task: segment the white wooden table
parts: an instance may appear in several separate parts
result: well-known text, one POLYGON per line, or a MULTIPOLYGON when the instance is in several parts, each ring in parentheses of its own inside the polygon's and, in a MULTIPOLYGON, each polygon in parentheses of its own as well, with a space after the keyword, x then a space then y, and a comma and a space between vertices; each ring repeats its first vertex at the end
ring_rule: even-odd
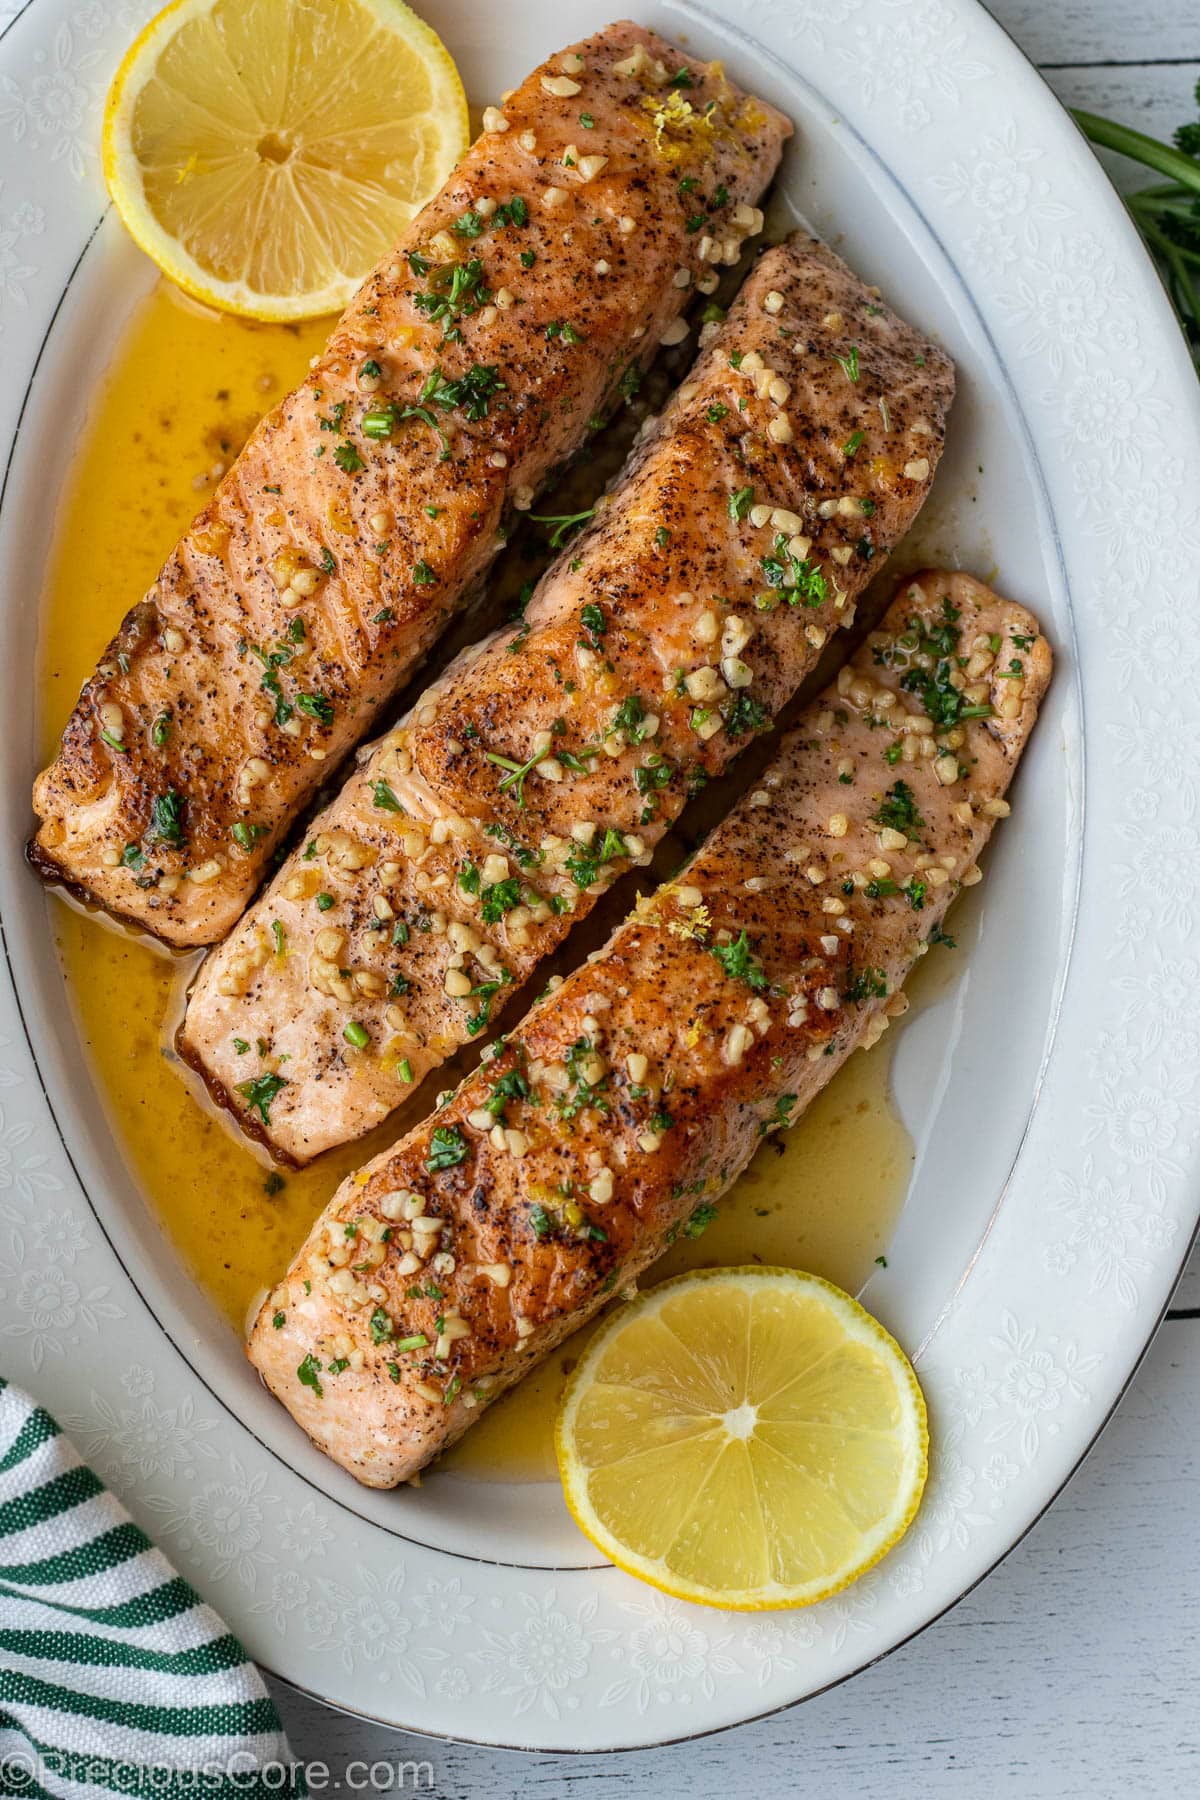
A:
MULTIPOLYGON (((986 1582, 925 1634, 840 1689, 763 1722, 690 1744, 620 1756, 523 1755, 422 1740, 336 1714, 277 1683, 273 1688, 297 1757, 323 1759, 342 1780, 351 1760, 380 1763, 374 1779, 356 1769, 347 1778, 374 1791, 400 1788, 386 1770, 415 1759, 433 1765, 433 1793, 445 1800, 599 1800, 608 1795, 694 1800, 725 1795, 867 1800, 1014 1795, 1023 1800, 1187 1800, 1200 1789, 1200 1561, 1193 1544, 1200 1517, 1200 1260, 1197 1254, 1166 1322, 1119 1412, 1084 1467, 1047 1516, 986 1582)), ((1107 114, 1163 137, 1195 112, 1192 95, 1200 75, 1200 3, 1183 0, 991 0, 991 9, 1066 102, 1107 114)), ((1137 186, 1144 173, 1112 162, 1118 180, 1137 186)))

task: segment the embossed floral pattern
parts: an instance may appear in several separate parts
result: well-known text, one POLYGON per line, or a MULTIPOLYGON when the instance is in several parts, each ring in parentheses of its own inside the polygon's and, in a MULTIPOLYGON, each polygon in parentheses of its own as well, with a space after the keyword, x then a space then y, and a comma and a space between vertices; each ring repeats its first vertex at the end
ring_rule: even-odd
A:
POLYGON ((71 25, 64 23, 55 33, 51 49, 42 55, 41 65, 22 83, 7 75, 0 77, 0 126, 7 126, 13 141, 37 153, 45 150, 52 163, 60 163, 79 181, 96 158, 94 134, 95 111, 102 96, 98 51, 81 49, 71 25))
POLYGON ((322 1601, 310 1609, 307 1622, 314 1649, 337 1658, 347 1671, 364 1672, 374 1670, 382 1683, 399 1678, 412 1693, 423 1697, 426 1692, 426 1667, 446 1661, 445 1650, 415 1640, 413 1622, 403 1596, 407 1571, 395 1562, 384 1575, 364 1567, 344 1582, 321 1577, 314 1586, 322 1601))
POLYGON ((310 1500, 305 1500, 301 1505, 286 1507, 279 1521, 278 1533, 282 1551, 298 1564, 305 1564, 315 1557, 325 1557, 330 1545, 334 1528, 329 1515, 310 1500))
MULTIPOLYGON (((1092 1271, 1091 1292, 1111 1286, 1124 1307, 1136 1306, 1139 1292, 1134 1278, 1152 1266, 1140 1245, 1147 1218, 1144 1208, 1133 1199, 1130 1185, 1114 1185, 1107 1175, 1098 1175, 1091 1157, 1085 1161, 1081 1180, 1066 1171, 1059 1171, 1055 1207, 1070 1227, 1063 1242, 1069 1251, 1086 1256, 1092 1271)), ((1062 1245, 1051 1244, 1046 1251, 1049 1256, 1062 1245)))
POLYGON ((35 1253, 41 1253, 48 1262, 71 1264, 88 1248, 89 1240, 81 1222, 75 1214, 65 1209, 44 1209, 34 1217, 29 1228, 30 1243, 35 1253))
POLYGON ((483 1689, 501 1693, 512 1702, 517 1717, 537 1706, 552 1719, 578 1704, 577 1687, 589 1673, 596 1646, 610 1642, 616 1633, 593 1625, 600 1605, 595 1594, 575 1606, 560 1606, 556 1589, 551 1588, 538 1600, 530 1595, 521 1595, 511 1630, 482 1630, 482 1648, 472 1654, 472 1661, 483 1667, 483 1689))
POLYGON ((186 1501, 150 1495, 146 1503, 181 1552, 202 1552, 206 1566, 218 1582, 231 1573, 246 1588, 255 1588, 262 1566, 276 1560, 264 1543, 267 1509, 274 1505, 278 1497, 268 1490, 268 1471, 264 1468, 251 1472, 237 1455, 229 1454, 227 1478, 208 1481, 186 1501))
POLYGON ((212 1435, 217 1429, 217 1419, 199 1416, 192 1395, 185 1395, 177 1406, 159 1407, 150 1397, 142 1397, 138 1403, 115 1407, 105 1396, 92 1389, 88 1413, 67 1418, 66 1424, 90 1459, 102 1467, 112 1479, 135 1478, 140 1484, 158 1476, 171 1476, 200 1459, 213 1460, 218 1452, 212 1435))
POLYGON ((5 1207, 4 1216, 12 1218, 18 1216, 12 1209, 19 1202, 31 1202, 36 1194, 59 1191, 62 1184, 49 1165, 49 1158, 43 1150, 26 1150, 34 1132, 32 1121, 11 1122, 0 1109, 0 1205, 5 1207))
POLYGON ((415 1604, 418 1617, 423 1629, 446 1638, 469 1626, 476 1597, 464 1590, 462 1577, 454 1576, 443 1581, 432 1580, 416 1598, 415 1604))
POLYGON ((601 1695, 602 1706, 631 1703, 642 1714, 653 1706, 692 1705, 696 1698, 710 1698, 715 1694, 717 1678, 739 1674, 742 1669, 730 1650, 735 1634, 729 1629, 714 1635, 701 1627, 696 1610, 655 1593, 646 1601, 625 1601, 620 1609, 632 1625, 620 1650, 613 1652, 623 1671, 601 1695))
MULTIPOLYGON (((108 1286, 85 1286, 64 1268, 52 1264, 22 1269, 17 1264, 0 1261, 0 1301, 5 1301, 8 1316, 0 1327, 0 1336, 26 1341, 33 1371, 40 1370, 47 1355, 61 1357, 85 1334, 97 1334, 103 1321, 123 1317, 123 1309, 111 1298, 108 1286)), ((20 1253, 20 1238, 14 1233, 12 1245, 20 1253)))
POLYGON ((311 1583, 297 1569, 288 1569, 277 1573, 271 1578, 265 1598, 255 1603, 250 1610, 254 1615, 268 1615, 277 1633, 284 1634, 293 1626, 297 1618, 304 1615, 311 1597, 311 1583))

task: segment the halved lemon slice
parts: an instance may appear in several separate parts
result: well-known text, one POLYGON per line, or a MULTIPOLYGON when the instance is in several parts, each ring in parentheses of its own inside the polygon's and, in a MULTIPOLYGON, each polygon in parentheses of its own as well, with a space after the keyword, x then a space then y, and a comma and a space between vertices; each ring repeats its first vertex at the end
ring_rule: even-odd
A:
POLYGON ((175 0, 147 26, 128 51, 108 95, 103 131, 104 174, 114 201, 134 239, 169 277, 190 294, 216 307, 262 319, 298 319, 339 310, 422 205, 438 190, 469 141, 468 107, 456 68, 438 36, 400 0, 175 0))
POLYGON ((583 1532, 622 1569, 681 1599, 738 1610, 798 1607, 826 1598, 864 1573, 900 1539, 917 1511, 927 1472, 928 1435, 925 1403, 911 1365, 891 1336, 850 1296, 818 1277, 788 1270, 755 1267, 704 1271, 670 1280, 614 1313, 590 1343, 563 1396, 555 1446, 567 1504, 583 1532))

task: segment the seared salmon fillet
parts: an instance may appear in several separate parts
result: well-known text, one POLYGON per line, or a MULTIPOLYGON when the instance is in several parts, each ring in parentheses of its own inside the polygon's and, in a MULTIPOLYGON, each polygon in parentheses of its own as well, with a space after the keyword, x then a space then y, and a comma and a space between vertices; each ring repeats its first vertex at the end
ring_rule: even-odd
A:
POLYGON ((961 887, 980 879, 977 859, 994 825, 1050 676, 1051 652, 1031 614, 964 574, 924 573, 903 584, 881 627, 805 716, 755 790, 716 829, 679 877, 642 902, 598 954, 541 1001, 429 1120, 344 1183, 257 1318, 247 1350, 252 1362, 316 1444, 366 1484, 385 1488, 409 1477, 460 1435, 486 1406, 653 1261, 698 1208, 709 1208, 748 1163, 763 1135, 791 1123, 855 1047, 869 1047, 907 1004, 901 986, 961 887))
POLYGON ((567 548, 528 602, 523 619, 467 652, 374 749, 197 980, 179 1045, 222 1101, 284 1157, 301 1162, 376 1125, 454 1050, 485 1029, 537 964, 628 865, 645 863, 694 790, 725 767, 797 689, 836 626, 851 621, 860 587, 912 522, 934 479, 954 384, 950 360, 877 300, 823 244, 801 236, 764 254, 686 381, 638 448, 586 534, 567 548))
POLYGON ((637 380, 692 292, 715 287, 715 265, 735 262, 745 239, 763 227, 756 202, 772 176, 791 127, 781 115, 643 28, 620 22, 548 60, 485 119, 485 129, 442 189, 364 284, 305 382, 264 419, 139 604, 130 611, 76 704, 55 762, 37 778, 33 804, 42 821, 29 853, 39 871, 176 946, 212 943, 230 931, 261 881, 280 837, 336 762, 365 735, 497 552, 506 510, 528 508, 538 487, 637 380))

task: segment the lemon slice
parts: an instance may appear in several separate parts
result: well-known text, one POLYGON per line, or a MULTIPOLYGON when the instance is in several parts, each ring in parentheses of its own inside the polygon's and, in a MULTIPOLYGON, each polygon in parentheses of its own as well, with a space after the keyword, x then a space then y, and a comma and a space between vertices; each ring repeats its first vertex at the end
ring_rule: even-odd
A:
POLYGON ((164 273, 193 296, 223 310, 274 320, 307 318, 342 309, 368 272, 445 179, 469 141, 467 105, 456 67, 437 35, 400 0, 175 0, 146 27, 127 53, 108 95, 103 131, 104 174, 113 199, 132 236, 164 273))
POLYGON ((614 1313, 589 1344, 563 1396, 555 1445, 567 1504, 583 1532, 621 1568, 680 1599, 741 1611, 798 1607, 826 1598, 859 1577, 899 1540, 916 1514, 927 1473, 928 1434, 925 1404, 910 1363, 888 1333, 851 1297, 819 1277, 787 1270, 756 1267, 702 1271, 666 1282, 614 1313))

